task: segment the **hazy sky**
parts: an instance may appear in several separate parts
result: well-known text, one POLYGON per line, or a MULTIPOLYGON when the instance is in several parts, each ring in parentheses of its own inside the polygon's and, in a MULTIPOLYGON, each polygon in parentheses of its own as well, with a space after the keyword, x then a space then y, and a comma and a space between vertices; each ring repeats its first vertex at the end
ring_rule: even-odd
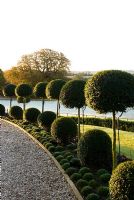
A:
POLYGON ((49 48, 58 51, 63 52, 67 58, 71 60, 71 70, 77 70, 81 71, 85 70, 90 71, 108 69, 134 69, 134 0, 0 0, 0 67, 4 70, 8 69, 15 65, 22 55, 36 51, 42 48, 49 48))

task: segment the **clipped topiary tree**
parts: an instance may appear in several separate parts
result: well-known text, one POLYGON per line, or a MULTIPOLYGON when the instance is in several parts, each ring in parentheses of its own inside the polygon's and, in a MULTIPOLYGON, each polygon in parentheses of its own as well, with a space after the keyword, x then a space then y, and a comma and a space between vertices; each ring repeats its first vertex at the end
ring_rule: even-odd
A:
POLYGON ((40 113, 40 111, 36 108, 27 108, 29 109, 25 110, 24 115, 24 119, 30 122, 33 122, 31 123, 37 122, 37 119, 40 113))
POLYGON ((5 114, 5 109, 4 105, 0 104, 0 116, 4 116, 5 114))
POLYGON ((134 105, 134 77, 133 75, 123 71, 117 70, 105 70, 107 71, 102 71, 97 73, 86 83, 85 92, 86 101, 87 105, 95 110, 100 113, 105 113, 112 112, 113 118, 113 168, 115 168, 116 164, 116 113, 119 112, 125 112, 128 107, 133 107, 134 105))
POLYGON ((9 116, 14 118, 17 119, 22 119, 23 117, 23 111, 21 107, 19 106, 12 106, 9 111, 9 116))
POLYGON ((82 108, 85 104, 85 98, 84 93, 85 81, 83 80, 70 80, 72 81, 68 81, 63 87, 60 94, 60 99, 65 107, 70 108, 78 108, 78 138, 80 138, 80 108, 82 108))
POLYGON ((133 200, 134 198, 134 161, 128 161, 123 163, 122 163, 118 165, 116 169, 114 170, 109 183, 109 188, 111 200, 120 200, 118 199, 126 200, 124 199, 133 200))
POLYGON ((95 170, 93 169, 97 170, 101 168, 104 168, 110 171, 112 170, 112 142, 110 136, 105 132, 101 130, 95 129, 94 129, 86 132, 80 139, 78 143, 78 147, 77 152, 82 165, 87 166, 92 169, 95 170))
POLYGON ((49 132, 51 127, 52 122, 56 119, 56 114, 54 112, 50 111, 46 111, 42 113, 38 116, 38 117, 37 121, 39 126, 43 127, 47 132, 49 132))
POLYGON ((75 138, 77 134, 77 126, 76 122, 72 119, 68 117, 62 117, 55 119, 51 126, 51 135, 55 137, 58 142, 65 144, 67 144, 73 141, 74 141, 75 138))
POLYGON ((25 112, 25 107, 26 99, 32 95, 32 89, 30 85, 23 83, 24 84, 20 84, 16 87, 15 92, 16 96, 18 97, 18 96, 23 98, 23 109, 25 112))
POLYGON ((12 99, 15 95, 15 91, 16 85, 13 84, 10 84, 6 85, 3 89, 3 95, 10 98, 10 109, 12 105, 12 99))
POLYGON ((33 92, 35 96, 35 97, 43 99, 42 100, 42 114, 44 111, 44 106, 46 95, 46 89, 47 83, 45 82, 40 82, 36 84, 34 88, 33 92))
POLYGON ((57 118, 59 114, 59 109, 60 105, 59 98, 61 90, 63 86, 66 82, 64 80, 60 79, 55 79, 57 80, 53 80, 49 82, 46 88, 46 95, 48 99, 56 99, 57 101, 57 118))

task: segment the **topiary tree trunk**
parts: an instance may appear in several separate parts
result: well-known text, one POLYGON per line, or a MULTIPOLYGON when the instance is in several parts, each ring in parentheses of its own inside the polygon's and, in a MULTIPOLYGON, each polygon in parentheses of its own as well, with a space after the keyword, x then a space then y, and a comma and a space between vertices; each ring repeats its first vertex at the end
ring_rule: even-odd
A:
POLYGON ((78 141, 80 138, 80 108, 78 108, 78 141))
POLYGON ((10 110, 12 106, 12 98, 10 98, 10 110))
POLYGON ((115 111, 113 111, 113 118, 112 122, 113 134, 113 148, 112 146, 113 154, 113 170, 115 168, 117 164, 116 153, 116 120, 115 111))
POLYGON ((42 114, 44 111, 44 106, 45 102, 44 98, 42 98, 42 114))
POLYGON ((60 103, 58 98, 57 103, 57 111, 56 118, 58 118, 59 114, 60 103))

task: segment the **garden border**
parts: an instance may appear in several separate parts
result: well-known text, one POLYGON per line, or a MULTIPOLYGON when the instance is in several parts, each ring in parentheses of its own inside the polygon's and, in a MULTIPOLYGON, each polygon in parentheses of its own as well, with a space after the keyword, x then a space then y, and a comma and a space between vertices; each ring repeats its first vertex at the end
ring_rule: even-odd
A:
POLYGON ((41 144, 38 140, 28 133, 28 132, 18 125, 12 122, 5 119, 0 119, 2 120, 10 124, 11 124, 16 127, 23 131, 28 137, 32 139, 35 144, 39 145, 39 147, 43 149, 54 162, 57 167, 62 174, 65 178, 66 182, 68 183, 74 194, 77 200, 83 200, 82 196, 81 195, 74 184, 69 177, 65 172, 64 170, 58 162, 50 152, 41 144))

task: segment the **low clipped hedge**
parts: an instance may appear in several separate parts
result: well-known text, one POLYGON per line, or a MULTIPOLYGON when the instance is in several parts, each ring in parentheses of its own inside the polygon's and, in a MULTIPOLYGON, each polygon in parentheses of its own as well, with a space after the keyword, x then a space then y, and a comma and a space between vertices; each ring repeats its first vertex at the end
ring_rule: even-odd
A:
POLYGON ((21 107, 19 106, 12 106, 9 111, 9 116, 14 118, 15 119, 22 119, 23 117, 23 111, 21 107))
POLYGON ((115 170, 114 170, 110 180, 109 185, 110 196, 112 200, 124 199, 133 200, 134 198, 134 161, 126 161, 126 162, 119 164, 115 170))
POLYGON ((56 119, 56 114, 54 112, 50 111, 46 111, 40 114, 39 115, 37 119, 38 125, 42 127, 48 132, 50 131, 51 126, 52 122, 56 119))
POLYGON ((24 113, 24 119, 28 121, 33 123, 38 121, 37 120, 37 119, 40 113, 40 111, 38 109, 34 108, 28 108, 24 113))
POLYGON ((78 143, 77 153, 82 165, 84 166, 88 166, 89 168, 97 170, 101 168, 104 168, 110 171, 112 170, 112 142, 110 136, 105 132, 101 130, 96 129, 92 129, 88 131, 80 138, 80 139, 78 143))
MULTIPOLYGON (((102 118, 90 117, 85 117, 83 121, 83 119, 81 116, 80 121, 81 124, 89 125, 100 126, 110 128, 112 128, 112 119, 110 118, 104 118, 106 119, 102 118)), ((120 120, 119 123, 119 129, 124 131, 133 132, 134 132, 134 121, 126 121, 120 120)), ((78 117, 72 116, 74 117, 69 117, 75 120, 77 124, 78 119, 76 118, 78 117)))
POLYGON ((5 114, 5 106, 1 104, 0 105, 0 116, 4 116, 5 114))
POLYGON ((56 119, 55 119, 51 126, 51 135, 60 143, 65 144, 63 145, 71 143, 76 137, 77 133, 77 126, 76 122, 72 119, 68 117, 61 117, 56 119))

